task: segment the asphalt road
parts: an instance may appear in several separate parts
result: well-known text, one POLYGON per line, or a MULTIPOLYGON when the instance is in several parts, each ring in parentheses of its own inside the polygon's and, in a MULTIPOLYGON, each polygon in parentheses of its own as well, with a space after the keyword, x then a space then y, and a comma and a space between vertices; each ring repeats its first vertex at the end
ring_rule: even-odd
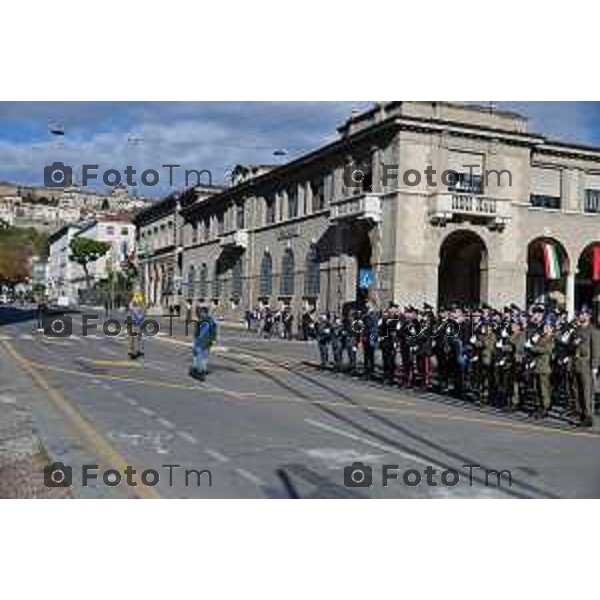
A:
POLYGON ((174 337, 163 333, 146 341, 146 356, 138 361, 128 361, 126 335, 110 338, 100 332, 87 338, 81 335, 80 316, 74 315, 73 337, 49 338, 34 329, 33 315, 23 310, 0 327, 0 356, 3 391, 31 409, 40 436, 50 457, 73 468, 73 492, 77 497, 270 498, 509 498, 600 497, 600 432, 582 431, 555 423, 540 426, 524 417, 507 416, 493 409, 481 409, 432 394, 418 394, 317 370, 317 346, 313 343, 261 340, 242 330, 222 328, 205 384, 189 378, 190 344, 177 325, 174 337), (344 468, 358 461, 372 468, 372 486, 347 488, 344 484, 344 468), (124 474, 119 486, 104 485, 101 474, 111 467, 123 472, 128 465, 137 472, 129 477, 136 486, 127 485, 124 474), (97 465, 99 480, 82 486, 82 465, 97 465), (146 483, 155 482, 151 469, 161 478, 156 486, 143 485, 139 475, 148 470, 146 483), (398 477, 383 485, 383 465, 392 465, 387 472, 398 477), (499 479, 492 471, 510 470, 512 486, 506 473, 499 479), (208 471, 199 476, 184 470, 208 471))

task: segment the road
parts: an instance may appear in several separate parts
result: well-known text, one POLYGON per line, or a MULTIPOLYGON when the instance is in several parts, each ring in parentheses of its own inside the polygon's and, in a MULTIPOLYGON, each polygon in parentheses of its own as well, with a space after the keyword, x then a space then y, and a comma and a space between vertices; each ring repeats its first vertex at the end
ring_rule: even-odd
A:
POLYGON ((600 432, 579 430, 556 424, 540 425, 520 416, 507 416, 491 408, 481 409, 439 396, 391 388, 316 369, 318 350, 314 343, 261 340, 244 330, 221 328, 207 381, 203 384, 189 378, 190 344, 180 328, 147 339, 144 359, 128 361, 126 336, 81 335, 81 316, 73 315, 73 335, 68 338, 50 338, 35 330, 31 315, 24 310, 0 327, 0 361, 9 376, 0 393, 30 408, 40 437, 49 457, 73 468, 73 494, 83 498, 163 497, 170 498, 539 498, 600 496, 600 473, 597 456, 600 449, 600 432), (344 468, 358 461, 372 468, 372 486, 347 488, 344 484, 344 468), (121 484, 113 486, 101 482, 103 471, 113 468, 122 473, 121 484), (98 465, 98 478, 82 485, 83 465, 98 465), (140 474, 153 469, 161 476, 157 485, 143 485, 140 474), (387 472, 398 477, 383 484, 383 465, 392 465, 387 472), (128 466, 135 471, 128 486, 123 474, 128 466), (506 474, 499 479, 492 471, 510 470, 511 486, 506 474), (408 484, 421 477, 420 485, 407 485, 402 476, 408 471, 408 484))

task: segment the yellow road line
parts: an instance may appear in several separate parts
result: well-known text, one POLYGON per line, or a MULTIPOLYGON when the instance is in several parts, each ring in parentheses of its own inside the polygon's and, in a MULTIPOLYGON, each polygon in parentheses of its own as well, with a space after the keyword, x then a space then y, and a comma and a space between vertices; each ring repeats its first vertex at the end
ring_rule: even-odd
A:
MULTIPOLYGON (((254 392, 238 392, 204 383, 200 385, 190 385, 161 381, 152 381, 106 374, 88 373, 73 369, 53 366, 42 363, 36 363, 36 367, 46 370, 97 379, 101 379, 166 388, 188 390, 200 392, 204 390, 220 393, 242 400, 247 397, 259 400, 284 401, 319 404, 344 407, 352 409, 370 408, 383 410, 383 407, 363 405, 354 405, 339 401, 324 401, 316 400, 312 401, 300 396, 291 396, 267 394, 262 394, 254 392)), ((380 398, 378 401, 392 403, 396 405, 413 406, 413 403, 399 399, 390 399, 380 398)))
POLYGON ((95 365, 102 366, 128 367, 137 368, 141 367, 140 363, 136 363, 130 360, 123 360, 113 359, 115 360, 107 359, 102 359, 100 360, 83 357, 78 357, 78 361, 79 360, 91 363, 95 365))
MULTIPOLYGON (((63 394, 51 386, 33 367, 31 362, 16 351, 9 342, 3 341, 2 343, 10 355, 16 360, 19 365, 50 398, 54 403, 71 421, 95 451, 105 459, 110 464, 123 474, 129 463, 119 453, 63 394)), ((131 488, 136 496, 146 499, 156 499, 161 497, 154 488, 143 485, 136 474, 132 479, 138 485, 131 488)))

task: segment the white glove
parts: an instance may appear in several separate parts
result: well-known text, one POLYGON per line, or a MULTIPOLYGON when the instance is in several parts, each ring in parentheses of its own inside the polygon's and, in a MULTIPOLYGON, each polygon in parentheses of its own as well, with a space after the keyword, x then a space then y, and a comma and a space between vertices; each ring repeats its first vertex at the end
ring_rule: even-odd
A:
POLYGON ((531 341, 527 340, 525 344, 525 348, 527 349, 531 349, 532 348, 532 344, 531 341))
POLYGON ((472 344, 475 344, 476 342, 476 338, 475 336, 471 336, 470 340, 468 341, 472 344))

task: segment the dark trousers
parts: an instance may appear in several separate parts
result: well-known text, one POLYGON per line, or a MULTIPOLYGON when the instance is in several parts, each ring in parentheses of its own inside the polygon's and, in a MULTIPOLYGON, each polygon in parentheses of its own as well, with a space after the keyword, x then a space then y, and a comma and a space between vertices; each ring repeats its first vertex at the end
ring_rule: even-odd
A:
POLYGON ((375 347, 369 344, 365 344, 363 347, 363 363, 365 375, 372 376, 374 372, 375 364, 375 347))
POLYGON ((321 366, 327 366, 329 362, 329 347, 328 343, 325 343, 319 342, 318 347, 319 345, 320 359, 321 366))
POLYGON ((383 348, 382 351, 383 373, 383 377, 385 381, 393 382, 395 378, 395 353, 393 348, 383 348))

